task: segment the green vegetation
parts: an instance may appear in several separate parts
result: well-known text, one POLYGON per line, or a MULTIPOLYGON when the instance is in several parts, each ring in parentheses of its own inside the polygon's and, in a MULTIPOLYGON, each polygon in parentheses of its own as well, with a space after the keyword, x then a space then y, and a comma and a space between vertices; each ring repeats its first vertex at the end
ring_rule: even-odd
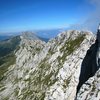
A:
POLYGON ((93 84, 91 92, 94 92, 96 88, 95 83, 94 81, 93 84))
MULTIPOLYGON (((85 37, 85 35, 81 35, 79 36, 75 39, 74 40, 70 39, 66 41, 64 45, 60 50, 62 53, 63 51, 63 56, 60 56, 57 58, 58 62, 58 66, 57 64, 56 68, 52 69, 51 66, 50 62, 48 60, 50 59, 51 55, 55 54, 54 53, 54 50, 50 49, 49 50, 47 55, 44 59, 44 60, 41 61, 37 67, 37 69, 33 71, 30 75, 30 78, 29 78, 23 81, 27 82, 28 86, 29 87, 25 87, 22 91, 22 93, 23 97, 20 96, 19 95, 19 99, 21 97, 21 100, 27 100, 25 99, 29 98, 33 99, 34 97, 34 100, 44 100, 45 96, 45 93, 46 89, 53 85, 58 79, 57 77, 56 77, 59 72, 59 69, 62 67, 63 63, 66 59, 66 57, 72 53, 73 53, 74 50, 78 48, 84 39, 85 37), (33 90, 32 88, 33 86, 33 90)), ((19 49, 18 45, 19 43, 19 39, 17 36, 14 40, 12 39, 13 40, 8 40, 3 43, 0 43, 0 82, 3 78, 4 80, 4 74, 8 69, 9 66, 14 64, 16 60, 16 58, 14 54, 14 50, 17 48, 19 49)), ((68 85, 70 81, 70 76, 68 79, 64 80, 64 84, 62 84, 65 90, 68 85)), ((36 51, 39 52, 40 52, 41 49, 40 48, 36 48, 36 51)), ((15 93, 16 97, 18 94, 19 90, 16 90, 15 93)), ((30 71, 26 70, 26 74, 27 73, 30 71)), ((17 81, 18 81, 16 77, 15 83, 17 81)), ((24 49, 24 44, 23 47, 24 49)), ((19 81, 21 80, 20 78, 19 81)))
MULTIPOLYGON (((36 96, 36 100, 44 100, 45 96, 45 89, 48 88, 54 84, 58 79, 56 77, 58 73, 60 68, 61 68, 63 64, 61 63, 65 61, 67 56, 71 54, 74 50, 78 48, 84 39, 85 37, 85 35, 81 35, 77 37, 76 39, 72 40, 70 39, 66 41, 64 46, 59 50, 62 52, 63 52, 63 56, 61 58, 60 56, 56 59, 58 59, 58 63, 59 63, 55 71, 53 69, 52 71, 51 65, 48 61, 50 58, 53 53, 54 55, 54 51, 51 49, 49 49, 48 53, 45 59, 44 57, 44 60, 42 60, 38 67, 39 70, 36 70, 32 73, 35 74, 31 76, 33 76, 33 79, 30 80, 34 80, 34 92, 35 90, 34 94, 38 95, 36 96)), ((70 77, 64 81, 63 88, 65 89, 68 85, 70 81, 70 77)))
POLYGON ((14 64, 16 60, 15 53, 14 55, 14 50, 19 48, 18 45, 20 42, 20 37, 18 36, 15 37, 8 40, 2 41, 0 43, 0 81, 4 78, 4 74, 8 69, 9 66, 14 64))
POLYGON ((48 54, 53 55, 54 53, 54 51, 50 48, 48 52, 48 54))
MULTIPOLYGON (((35 100, 44 100, 45 96, 45 90, 48 88, 57 81, 56 77, 54 78, 51 77, 55 76, 56 73, 52 72, 54 71, 49 71, 51 70, 51 66, 50 63, 49 63, 47 58, 49 57, 47 57, 42 61, 41 62, 38 67, 40 67, 38 69, 40 70, 35 70, 32 75, 32 79, 30 80, 34 80, 34 84, 33 87, 34 85, 34 90, 32 95, 36 95, 34 96, 35 100), (47 72, 49 73, 46 73, 47 72)), ((32 91, 30 89, 32 88, 30 88, 29 91, 32 91)), ((28 94, 27 96, 24 98, 27 98, 28 94)))
POLYGON ((2 99, 3 100, 9 100, 9 97, 4 97, 6 98, 2 99))
POLYGON ((2 87, 1 89, 0 87, 0 92, 6 89, 4 88, 6 87, 2 87))
POLYGON ((37 49, 35 50, 39 52, 41 49, 39 48, 35 48, 37 49))
POLYGON ((70 39, 69 40, 65 42, 65 44, 60 50, 62 53, 63 51, 63 56, 58 58, 59 62, 61 59, 63 63, 64 62, 67 56, 71 54, 71 52, 72 54, 74 50, 78 48, 83 41, 85 37, 85 35, 83 34, 81 35, 80 35, 75 39, 74 40, 70 39))
POLYGON ((71 75, 69 78, 64 80, 63 88, 64 87, 66 89, 70 82, 71 78, 71 75))
POLYGON ((0 43, 0 58, 1 58, 9 54, 16 49, 17 46, 20 42, 20 37, 18 36, 15 37, 8 40, 2 41, 0 43))
POLYGON ((12 53, 4 57, 2 58, 4 59, 0 59, 1 63, 2 61, 2 66, 0 66, 0 81, 4 78, 4 74, 8 69, 9 66, 14 64, 16 60, 15 55, 12 53))

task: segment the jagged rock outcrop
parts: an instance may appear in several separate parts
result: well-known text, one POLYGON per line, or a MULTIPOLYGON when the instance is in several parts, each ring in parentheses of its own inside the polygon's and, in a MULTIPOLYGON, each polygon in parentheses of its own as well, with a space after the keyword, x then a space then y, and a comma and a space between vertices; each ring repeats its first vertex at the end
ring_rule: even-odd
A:
POLYGON ((90 47, 95 41, 95 36, 90 32, 84 32, 78 31, 72 30, 74 31, 69 31, 59 34, 56 38, 51 40, 47 43, 44 42, 38 39, 33 40, 33 39, 24 38, 24 35, 20 36, 21 40, 19 47, 15 54, 16 56, 16 60, 15 64, 11 65, 4 74, 4 77, 2 81, 1 79, 0 86, 0 98, 1 100, 5 99, 10 100, 74 100, 76 95, 77 87, 79 80, 80 71, 81 67, 81 64, 85 56, 87 51, 90 47))
POLYGON ((94 76, 89 79, 86 83, 84 83, 79 92, 77 96, 77 99, 75 100, 100 100, 100 69, 99 69, 94 76))
POLYGON ((87 52, 87 53, 84 59, 83 60, 81 68, 81 72, 79 80, 79 84, 77 89, 77 93, 84 82, 85 83, 90 77, 94 76, 96 72, 100 67, 100 48, 99 50, 100 46, 100 29, 98 29, 97 33, 97 37, 95 43, 91 46, 87 52))
POLYGON ((98 46, 98 42, 96 41, 89 49, 87 52, 86 56, 84 58, 81 66, 81 70, 80 74, 79 83, 77 90, 77 93, 82 85, 83 84, 91 77, 95 75, 95 74, 98 69, 97 62, 96 61, 98 46))
POLYGON ((79 79, 79 83, 77 89, 77 93, 78 93, 76 98, 78 99, 76 100, 99 100, 100 98, 99 92, 100 92, 98 83, 99 84, 100 84, 99 77, 99 73, 100 71, 97 70, 100 68, 100 25, 97 31, 97 37, 95 43, 96 44, 93 44, 87 52, 87 53, 82 63, 81 70, 80 78, 79 79), (93 78, 90 78, 91 77, 93 78))

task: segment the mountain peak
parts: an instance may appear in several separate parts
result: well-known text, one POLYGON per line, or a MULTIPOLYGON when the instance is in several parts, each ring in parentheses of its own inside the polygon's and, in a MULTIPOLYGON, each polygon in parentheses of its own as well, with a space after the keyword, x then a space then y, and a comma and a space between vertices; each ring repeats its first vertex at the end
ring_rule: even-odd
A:
POLYGON ((15 54, 15 60, 16 60, 14 64, 9 66, 9 68, 5 74, 4 79, 1 80, 3 84, 0 84, 0 100, 7 98, 9 100, 13 100, 11 99, 18 100, 16 99, 23 100, 70 100, 74 100, 74 99, 76 95, 76 91, 79 79, 81 64, 85 56, 87 51, 90 47, 93 42, 94 44, 94 35, 88 32, 84 32, 75 30, 69 30, 71 31, 66 31, 61 33, 55 38, 51 40, 47 43, 41 42, 43 41, 38 41, 36 36, 31 32, 24 32, 21 37, 21 41, 19 45, 19 47, 15 54))
POLYGON ((32 32, 27 31, 22 33, 22 37, 25 39, 34 40, 39 40, 38 36, 36 36, 36 34, 32 32))

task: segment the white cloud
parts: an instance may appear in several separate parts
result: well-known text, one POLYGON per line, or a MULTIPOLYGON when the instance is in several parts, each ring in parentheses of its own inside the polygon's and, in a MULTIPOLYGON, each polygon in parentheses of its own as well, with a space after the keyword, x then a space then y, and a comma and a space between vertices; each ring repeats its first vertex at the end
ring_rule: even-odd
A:
POLYGON ((91 12, 90 13, 89 17, 86 17, 88 18, 84 21, 85 22, 81 24, 81 23, 73 25, 72 24, 70 28, 75 29, 83 30, 87 30, 91 31, 96 32, 96 30, 98 26, 98 25, 100 22, 100 0, 87 0, 90 5, 91 3, 91 7, 92 6, 96 9, 91 12))

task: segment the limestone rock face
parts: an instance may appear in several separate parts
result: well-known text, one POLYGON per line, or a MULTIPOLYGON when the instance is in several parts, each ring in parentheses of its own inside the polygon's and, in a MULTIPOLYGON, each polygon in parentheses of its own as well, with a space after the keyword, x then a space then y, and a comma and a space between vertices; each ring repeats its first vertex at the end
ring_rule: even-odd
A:
POLYGON ((82 85, 83 84, 91 77, 93 77, 98 69, 97 60, 96 62, 97 58, 96 60, 97 56, 98 48, 98 42, 97 41, 92 45, 91 46, 87 51, 86 55, 83 60, 81 66, 81 70, 79 80, 78 88, 77 89, 77 93, 82 85))
POLYGON ((99 69, 94 76, 89 79, 86 83, 84 83, 79 92, 77 96, 77 99, 75 100, 100 100, 100 69, 99 69))
POLYGON ((80 75, 79 79, 79 83, 77 89, 77 94, 78 92, 76 99, 77 100, 100 100, 100 88, 99 90, 100 86, 100 76, 99 78, 100 74, 99 76, 100 72, 100 26, 99 26, 97 34, 97 37, 95 42, 90 48, 87 52, 87 53, 82 63, 80 75))
POLYGON ((3 99, 12 100, 74 100, 76 96, 77 86, 78 86, 80 73, 81 67, 82 62, 85 56, 87 51, 90 47, 95 41, 95 36, 90 32, 84 32, 73 30, 61 33, 55 38, 46 43, 38 39, 29 39, 23 36, 24 35, 20 36, 21 40, 19 47, 19 48, 15 53, 16 57, 16 61, 15 64, 11 65, 10 66, 4 74, 4 78, 0 81, 0 100, 5 100, 3 99))

